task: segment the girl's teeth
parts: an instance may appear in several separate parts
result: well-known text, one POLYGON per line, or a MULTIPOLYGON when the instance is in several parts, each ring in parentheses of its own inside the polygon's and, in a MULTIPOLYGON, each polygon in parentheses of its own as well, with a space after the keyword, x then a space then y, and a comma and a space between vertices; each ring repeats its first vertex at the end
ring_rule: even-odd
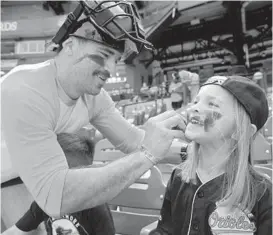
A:
POLYGON ((201 125, 201 122, 195 120, 191 120, 192 124, 196 124, 201 125))

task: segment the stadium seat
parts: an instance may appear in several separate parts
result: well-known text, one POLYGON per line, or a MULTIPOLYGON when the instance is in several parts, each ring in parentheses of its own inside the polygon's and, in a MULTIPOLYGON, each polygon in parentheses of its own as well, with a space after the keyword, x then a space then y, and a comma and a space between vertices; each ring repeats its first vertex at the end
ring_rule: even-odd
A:
POLYGON ((265 124, 263 128, 264 134, 265 137, 267 138, 272 137, 272 116, 270 116, 265 124))
POLYGON ((165 192, 166 186, 163 181, 162 176, 158 168, 155 166, 149 170, 148 177, 144 178, 142 177, 129 187, 125 189, 116 197, 108 204, 112 205, 117 206, 122 208, 122 210, 112 210, 112 213, 117 234, 139 235, 142 228, 158 220, 159 216, 159 212, 162 206, 163 201, 165 192))
POLYGON ((153 107, 150 111, 148 119, 157 115, 157 111, 155 107, 153 107))
POLYGON ((254 169, 263 174, 267 175, 272 181, 272 169, 270 168, 259 165, 254 165, 254 169))
POLYGON ((257 163, 266 163, 272 161, 272 146, 265 138, 261 133, 258 133, 255 138, 254 141, 253 146, 252 159, 251 159, 254 164, 257 163))
POLYGON ((118 150, 116 150, 112 143, 107 139, 102 139, 95 145, 94 164, 103 163, 107 163, 118 159, 124 156, 125 156, 125 154, 118 150))
POLYGON ((162 113, 166 111, 167 111, 167 107, 166 103, 163 103, 161 107, 160 113, 162 113))

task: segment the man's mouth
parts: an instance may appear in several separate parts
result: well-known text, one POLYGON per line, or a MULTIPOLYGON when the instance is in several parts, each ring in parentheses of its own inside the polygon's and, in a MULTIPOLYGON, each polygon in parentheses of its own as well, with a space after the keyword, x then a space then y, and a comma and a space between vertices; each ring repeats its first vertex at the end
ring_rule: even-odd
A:
POLYGON ((108 78, 104 76, 100 75, 97 76, 104 82, 106 82, 108 78))

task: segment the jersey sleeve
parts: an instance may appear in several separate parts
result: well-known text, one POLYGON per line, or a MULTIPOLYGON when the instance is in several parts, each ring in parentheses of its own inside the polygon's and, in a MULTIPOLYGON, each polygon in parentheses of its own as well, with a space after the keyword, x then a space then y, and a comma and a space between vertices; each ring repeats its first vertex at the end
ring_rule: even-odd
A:
POLYGON ((259 201, 258 203, 258 207, 257 224, 257 230, 255 234, 256 235, 271 234, 272 232, 272 181, 270 181, 266 190, 262 197, 259 201))
POLYGON ((143 140, 145 135, 145 131, 138 128, 128 122, 119 112, 115 107, 115 105, 111 98, 105 90, 102 90, 96 102, 97 102, 96 107, 98 107, 95 114, 91 120, 91 124, 99 130, 112 144, 125 153, 129 153, 135 150, 140 144, 143 140))
POLYGON ((66 175, 68 170, 68 166, 63 152, 57 141, 56 135, 53 130, 54 120, 54 109, 49 101, 41 95, 37 95, 31 88, 22 90, 10 87, 2 89, 2 105, 1 114, 2 129, 11 159, 13 166, 40 207, 48 214, 52 216, 59 216, 61 208, 62 194, 66 175))

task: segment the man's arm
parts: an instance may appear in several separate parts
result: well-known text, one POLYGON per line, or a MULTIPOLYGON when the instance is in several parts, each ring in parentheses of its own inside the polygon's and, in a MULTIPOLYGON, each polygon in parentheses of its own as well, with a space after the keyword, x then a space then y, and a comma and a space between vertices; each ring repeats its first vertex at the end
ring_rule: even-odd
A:
POLYGON ((91 124, 101 132, 114 146, 120 150, 125 153, 129 153, 134 151, 142 142, 144 138, 145 131, 140 129, 135 126, 130 124, 119 112, 115 107, 115 105, 111 98, 106 91, 102 89, 101 93, 96 99, 96 105, 97 109, 94 116, 90 120, 91 124))
MULTIPOLYGON (((62 215, 94 207, 109 201, 138 178, 150 168, 153 164, 144 153, 136 152, 106 166, 100 168, 74 169, 69 170, 64 154, 58 142, 52 126, 52 108, 48 107, 46 102, 44 102, 42 97, 34 97, 30 98, 25 94, 7 91, 2 94, 2 126, 5 138, 12 160, 12 162, 34 199, 45 213, 52 217, 58 217, 62 215)), ((160 160, 165 156, 174 137, 179 138, 183 138, 182 132, 169 129, 182 121, 179 115, 174 112, 168 112, 154 118, 147 126, 144 142, 152 154, 160 160)))
MULTIPOLYGON (((130 124, 120 113, 115 107, 115 105, 110 96, 102 89, 100 96, 96 102, 99 103, 99 109, 91 120, 91 124, 95 127, 118 149, 125 153, 130 153, 134 151, 142 142, 144 138, 145 131, 135 126, 130 124)), ((181 149, 185 144, 180 142, 173 142, 169 152, 173 155, 176 153, 175 160, 179 162, 181 149)))

